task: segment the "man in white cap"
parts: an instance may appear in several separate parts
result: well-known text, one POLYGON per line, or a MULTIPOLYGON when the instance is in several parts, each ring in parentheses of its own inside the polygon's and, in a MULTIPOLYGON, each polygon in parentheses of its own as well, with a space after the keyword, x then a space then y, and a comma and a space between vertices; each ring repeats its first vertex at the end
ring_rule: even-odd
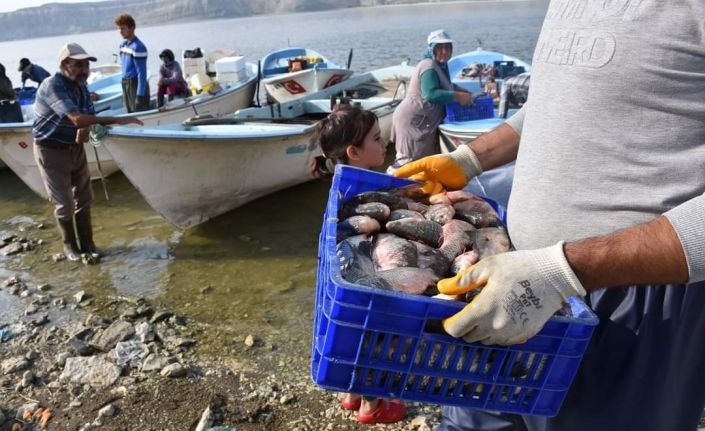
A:
POLYGON ((99 255, 93 242, 90 208, 93 198, 86 156, 83 144, 87 141, 89 128, 93 125, 130 124, 143 124, 139 119, 132 117, 97 117, 86 84, 89 73, 89 62, 97 59, 91 56, 78 44, 70 43, 63 46, 59 52, 59 62, 60 72, 42 82, 37 92, 34 108, 36 117, 32 129, 34 140, 34 153, 49 199, 55 206, 54 213, 62 237, 64 253, 70 261, 80 260, 80 253, 88 253, 96 259, 99 255), (74 230, 74 216, 76 225, 74 230))
POLYGON ((472 105, 472 97, 470 93, 452 84, 447 64, 452 55, 452 38, 443 30, 437 30, 430 33, 427 38, 427 49, 422 60, 418 64, 409 84, 406 96, 395 111, 393 118, 393 131, 396 154, 395 161, 390 170, 396 169, 407 163, 439 152, 437 128, 445 116, 445 105, 452 102, 458 102, 464 105, 472 105))

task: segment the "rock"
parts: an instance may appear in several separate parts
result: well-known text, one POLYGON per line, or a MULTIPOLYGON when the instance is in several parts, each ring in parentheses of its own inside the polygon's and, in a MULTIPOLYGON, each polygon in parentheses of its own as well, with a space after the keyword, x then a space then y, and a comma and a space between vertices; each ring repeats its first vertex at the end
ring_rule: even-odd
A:
POLYGON ((6 287, 14 286, 12 285, 22 284, 21 280, 16 276, 14 276, 5 280, 2 284, 6 287))
POLYGON ((169 318, 169 322, 174 325, 181 326, 186 326, 187 322, 186 317, 174 315, 169 318))
POLYGON ((170 377, 174 378, 183 377, 187 375, 187 369, 178 363, 173 363, 168 365, 161 370, 160 374, 165 377, 170 377))
POLYGON ((110 356, 115 359, 117 364, 120 366, 130 365, 135 368, 140 368, 144 360, 150 353, 149 348, 142 342, 135 340, 129 340, 131 341, 118 342, 115 348, 110 352, 110 356))
POLYGON ((205 431, 211 428, 214 419, 212 410, 209 405, 203 413, 200 420, 195 429, 195 431, 205 431))
POLYGON ((49 319, 47 314, 43 314, 38 317, 32 320, 30 323, 36 327, 41 326, 49 322, 49 319))
POLYGON ((155 336, 154 332, 150 324, 146 322, 142 322, 135 326, 135 332, 140 341, 146 343, 154 340, 155 336))
POLYGON ((4 424, 6 421, 6 417, 2 410, 0 410, 0 425, 4 424))
POLYGON ((150 323, 154 324, 165 320, 173 316, 173 313, 168 311, 161 311, 154 314, 150 321, 150 323))
POLYGON ((51 256, 52 261, 56 263, 59 262, 66 260, 66 258, 65 254, 61 253, 56 253, 51 256))
POLYGON ((86 384, 96 388, 106 388, 113 384, 119 377, 122 371, 121 368, 97 356, 89 357, 77 357, 67 358, 63 371, 60 377, 61 380, 75 383, 86 384))
POLYGON ((93 353, 93 349, 85 341, 81 339, 76 336, 74 336, 69 339, 67 343, 72 352, 73 352, 80 356, 89 356, 93 353))
POLYGON ((66 359, 72 357, 72 354, 68 352, 63 352, 56 355, 55 360, 56 363, 59 367, 63 368, 66 362, 66 359))
POLYGON ((111 322, 100 316, 91 313, 86 316, 84 321, 84 325, 88 327, 100 327, 105 328, 109 326, 111 322))
POLYGON ((295 396, 290 394, 284 394, 286 395, 282 395, 279 401, 279 402, 281 405, 285 405, 291 403, 295 398, 295 396))
POLYGON ((35 376, 34 375, 31 371, 26 371, 23 374, 21 382, 21 386, 24 388, 30 387, 34 381, 35 376))
POLYGON ((31 304, 25 310, 24 314, 27 316, 28 316, 35 313, 39 310, 39 307, 37 305, 31 304))
POLYGON ((79 400, 75 400, 77 399, 73 400, 69 403, 69 407, 73 408, 77 408, 82 406, 82 402, 79 400))
POLYGON ((116 411, 116 409, 113 404, 108 404, 99 410, 98 415, 100 417, 111 417, 115 415, 116 411))
POLYGON ((245 346, 249 347, 253 347, 255 343, 255 340, 253 335, 247 335, 247 336, 244 341, 245 346))
POLYGON ((45 283, 37 286, 37 290, 41 292, 45 292, 51 290, 52 286, 49 284, 45 283))
POLYGON ((85 291, 82 290, 73 295, 73 297, 77 303, 81 303, 82 302, 90 297, 85 291))
POLYGON ((192 339, 187 339, 178 337, 176 338, 169 338, 164 341, 164 343, 168 349, 172 350, 181 349, 186 349, 190 347, 196 343, 196 341, 192 339))
POLYGON ((25 358, 20 356, 7 359, 0 363, 0 368, 3 374, 8 374, 20 371, 27 369, 30 365, 29 361, 25 358))
POLYGON ((22 244, 17 242, 8 245, 4 247, 0 250, 0 254, 4 256, 9 256, 14 255, 20 253, 25 250, 22 244))
POLYGON ((95 348, 104 352, 110 351, 119 342, 124 341, 132 337, 135 333, 134 327, 128 322, 121 320, 119 320, 114 322, 99 335, 91 344, 95 348))
POLYGON ((143 361, 141 371, 144 372, 160 371, 169 364, 169 360, 162 356, 154 353, 150 353, 143 361))
POLYGON ((39 358, 40 354, 37 350, 33 349, 31 349, 25 354, 25 358, 30 361, 32 361, 38 358, 39 358))

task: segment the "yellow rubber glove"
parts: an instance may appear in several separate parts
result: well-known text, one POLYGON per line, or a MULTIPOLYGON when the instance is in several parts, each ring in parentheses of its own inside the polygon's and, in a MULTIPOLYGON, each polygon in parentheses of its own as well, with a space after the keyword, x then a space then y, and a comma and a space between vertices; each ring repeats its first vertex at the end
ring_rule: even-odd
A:
POLYGON ((441 280, 438 284, 439 292, 449 295, 462 294, 483 285, 483 290, 461 311, 443 321, 443 327, 451 336, 460 337, 469 342, 479 341, 485 344, 516 344, 525 342, 541 330, 548 319, 560 309, 569 296, 584 296, 586 292, 565 258, 562 241, 553 246, 542 249, 506 252, 485 258, 452 278, 441 280))
MULTIPOLYGON (((409 177, 414 179, 418 178, 430 183, 437 183, 448 189, 457 190, 464 188, 472 178, 482 173, 482 169, 476 154, 468 145, 462 145, 450 153, 430 156, 411 162, 401 167, 394 171, 394 175, 398 177, 409 177)), ((429 190, 437 189, 436 185, 428 186, 429 190)))

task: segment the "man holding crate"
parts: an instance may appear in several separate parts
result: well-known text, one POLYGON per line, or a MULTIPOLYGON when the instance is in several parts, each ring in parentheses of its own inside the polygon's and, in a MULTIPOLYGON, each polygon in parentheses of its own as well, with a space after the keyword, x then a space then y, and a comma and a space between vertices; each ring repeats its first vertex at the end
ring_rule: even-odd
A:
MULTIPOLYGON (((666 7, 658 2, 629 1, 602 3, 586 2, 579 8, 568 7, 572 2, 553 0, 549 7, 533 60, 530 100, 506 124, 448 155, 431 156, 401 167, 395 175, 428 181, 430 190, 438 187, 461 188, 476 175, 516 159, 515 178, 508 206, 508 231, 517 250, 491 257, 439 284, 442 293, 459 293, 484 285, 482 292, 462 311, 444 321, 444 328, 453 336, 487 344, 518 344, 535 335, 570 295, 584 296, 601 320, 559 414, 553 418, 524 418, 529 431, 696 430, 705 402, 705 344, 701 340, 705 334, 705 135, 705 46, 702 39, 703 5, 687 0, 675 0, 666 7)), ((441 430, 517 430, 523 427, 496 420, 488 413, 473 414, 456 408, 446 408, 441 430)))

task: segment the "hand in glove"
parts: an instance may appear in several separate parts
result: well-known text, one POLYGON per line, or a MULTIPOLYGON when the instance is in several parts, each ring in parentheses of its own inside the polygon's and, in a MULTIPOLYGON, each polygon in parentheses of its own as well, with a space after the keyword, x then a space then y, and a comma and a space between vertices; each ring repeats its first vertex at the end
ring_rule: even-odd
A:
POLYGON ((456 190, 462 189, 473 177, 481 174, 482 170, 477 156, 469 146, 462 145, 449 154, 440 154, 426 157, 409 163, 401 167, 394 172, 394 175, 398 177, 408 177, 434 184, 428 186, 429 190, 438 188, 437 184, 449 189, 456 190))
POLYGON ((443 321, 444 329, 453 337, 461 337, 469 342, 480 341, 484 344, 518 344, 524 342, 539 332, 549 318, 560 309, 569 296, 584 296, 586 292, 565 258, 562 241, 553 246, 536 250, 514 251, 491 256, 486 258, 452 278, 441 280, 438 284, 438 288, 441 293, 450 295, 461 294, 484 285, 482 292, 460 312, 443 321))

